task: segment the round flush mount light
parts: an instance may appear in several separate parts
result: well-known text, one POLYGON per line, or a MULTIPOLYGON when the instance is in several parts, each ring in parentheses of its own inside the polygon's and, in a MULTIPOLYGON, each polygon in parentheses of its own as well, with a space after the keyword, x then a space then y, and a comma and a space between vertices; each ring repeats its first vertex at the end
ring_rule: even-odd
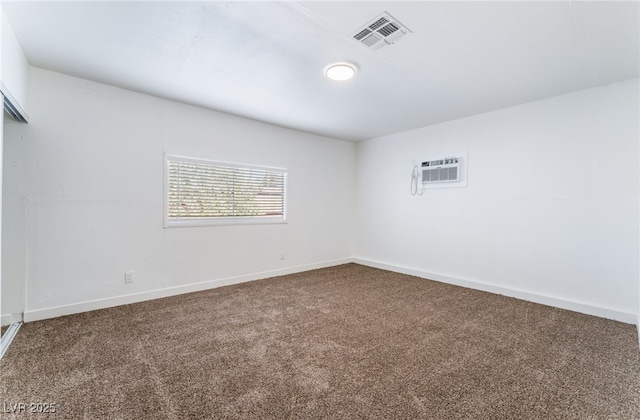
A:
POLYGON ((356 75, 357 69, 355 65, 347 63, 336 63, 327 67, 325 71, 326 76, 330 79, 336 81, 344 81, 352 79, 356 75))

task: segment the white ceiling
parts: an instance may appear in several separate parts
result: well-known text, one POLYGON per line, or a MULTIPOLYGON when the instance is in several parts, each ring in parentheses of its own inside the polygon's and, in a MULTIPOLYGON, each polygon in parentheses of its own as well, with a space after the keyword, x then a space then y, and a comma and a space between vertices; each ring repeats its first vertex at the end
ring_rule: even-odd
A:
POLYGON ((338 1, 247 2, 243 1, 209 2, 14 2, 5 0, 2 6, 28 58, 32 65, 108 84, 318 134, 350 140, 363 140, 640 76, 640 3, 601 1, 514 2, 338 1), (350 37, 356 30, 385 10, 413 32, 396 43, 372 52, 350 37), (350 61, 359 67, 357 78, 348 82, 331 82, 324 77, 324 67, 335 61, 350 61))

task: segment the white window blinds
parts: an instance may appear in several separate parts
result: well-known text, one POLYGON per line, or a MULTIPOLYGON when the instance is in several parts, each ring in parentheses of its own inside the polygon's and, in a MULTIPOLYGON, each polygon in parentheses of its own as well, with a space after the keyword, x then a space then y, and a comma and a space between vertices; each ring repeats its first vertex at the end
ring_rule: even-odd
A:
POLYGON ((286 171, 282 169, 253 166, 202 160, 173 156, 166 156, 166 226, 238 223, 284 223, 286 214, 286 171))

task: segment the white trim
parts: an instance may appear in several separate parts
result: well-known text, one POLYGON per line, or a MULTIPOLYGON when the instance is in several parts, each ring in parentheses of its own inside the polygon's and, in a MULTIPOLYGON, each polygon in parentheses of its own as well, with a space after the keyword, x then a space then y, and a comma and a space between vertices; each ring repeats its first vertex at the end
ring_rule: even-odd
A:
POLYGON ((0 325, 2 326, 6 326, 23 321, 23 317, 21 313, 13 313, 9 314, 5 314, 1 315, 0 320, 0 325))
POLYGON ((16 335, 22 323, 18 322, 19 323, 12 323, 9 327, 5 332, 0 339, 0 359, 3 357, 16 335))
POLYGON ((169 156, 170 156, 167 152, 163 152, 163 169, 164 167, 163 175, 163 198, 162 196, 163 204, 163 226, 165 229, 169 227, 169 207, 167 198, 169 194, 169 156))
POLYGON ((201 220, 190 220, 168 221, 168 217, 165 217, 165 223, 164 228, 170 229, 175 228, 200 227, 215 226, 244 225, 285 224, 289 223, 280 216, 263 216, 261 217, 230 217, 215 219, 210 218, 201 220))
POLYGON ((179 161, 195 163, 206 164, 213 164, 217 166, 222 166, 232 168, 238 168, 262 170, 270 170, 268 171, 287 173, 287 168, 271 166, 249 164, 232 162, 220 160, 200 158, 196 158, 179 155, 175 155, 165 152, 165 159, 171 159, 175 161, 179 161))
POLYGON ((95 310, 156 299, 215 288, 230 285, 278 276, 297 273, 322 268, 330 267, 353 262, 351 258, 339 259, 267 271, 184 285, 127 295, 95 300, 60 306, 34 310, 26 310, 24 314, 24 322, 29 322, 52 318, 95 310))
MULTIPOLYGON (((7 98, 11 105, 22 118, 28 123, 29 121, 29 116, 22 107, 15 99, 6 86, 1 80, 0 83, 0 93, 6 98, 7 98)), ((4 104, 2 104, 2 108, 4 109, 4 104)))
MULTIPOLYGON (((640 342, 640 315, 629 313, 564 299, 547 296, 466 279, 461 279, 448 276, 362 258, 345 258, 316 263, 285 268, 220 279, 121 296, 29 311, 24 312, 24 322, 31 322, 51 318, 151 300, 241 283, 262 279, 351 263, 355 263, 367 266, 460 286, 515 298, 541 304, 632 324, 637 322, 640 342)), ((5 319, 10 319, 11 315, 2 315, 3 326, 5 319)))
POLYGON ((358 264, 414 276, 469 288, 507 296, 536 303, 595 316, 619 321, 624 323, 633 324, 640 321, 635 314, 575 301, 528 292, 523 290, 515 289, 467 279, 462 279, 416 269, 355 257, 352 261, 358 264))

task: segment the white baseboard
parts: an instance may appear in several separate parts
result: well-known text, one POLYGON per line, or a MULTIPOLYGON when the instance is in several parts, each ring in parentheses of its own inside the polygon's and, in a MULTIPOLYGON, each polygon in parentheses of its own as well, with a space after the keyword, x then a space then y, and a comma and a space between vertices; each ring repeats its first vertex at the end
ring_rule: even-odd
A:
POLYGON ((630 324, 634 324, 638 323, 640 341, 640 315, 631 313, 623 312, 614 309, 601 307, 593 305, 529 292, 522 290, 514 289, 466 279, 461 279, 439 274, 381 262, 355 257, 353 262, 363 265, 437 281, 441 282, 484 291, 507 296, 536 303, 609 319, 611 319, 630 324))
POLYGON ((351 258, 340 259, 261 272, 184 285, 138 293, 113 297, 48 308, 33 310, 26 310, 24 314, 24 322, 30 322, 101 309, 183 294, 262 279, 334 266, 354 262, 351 258))
MULTIPOLYGON (((240 283, 334 266, 353 262, 363 265, 386 270, 493 293, 600 317, 637 325, 640 345, 640 314, 634 314, 588 304, 532 293, 525 291, 465 279, 461 279, 401 266, 356 257, 340 259, 261 272, 238 276, 132 294, 42 309, 24 311, 24 322, 29 322, 101 309, 215 288, 240 283)), ((10 315, 2 315, 2 325, 8 325, 17 321, 10 315)))
POLYGON ((23 318, 22 314, 16 313, 12 314, 5 314, 1 315, 0 320, 0 325, 2 326, 6 326, 10 325, 14 323, 22 322, 23 318))

